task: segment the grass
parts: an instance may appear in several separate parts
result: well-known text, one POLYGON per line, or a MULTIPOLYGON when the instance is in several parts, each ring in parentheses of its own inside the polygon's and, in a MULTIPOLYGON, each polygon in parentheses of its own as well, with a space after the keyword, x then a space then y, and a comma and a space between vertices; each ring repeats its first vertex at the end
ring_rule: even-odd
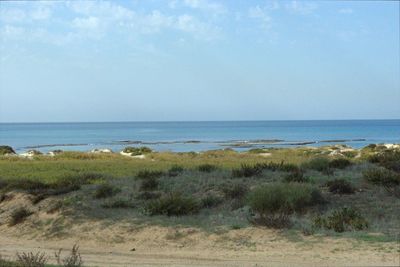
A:
MULTIPOLYGON (((299 198, 303 208, 299 208, 295 205, 283 213, 281 220, 290 219, 290 228, 299 231, 310 229, 307 233, 321 233, 325 227, 312 229, 315 217, 322 213, 328 216, 334 211, 346 206, 352 206, 362 214, 368 222, 369 228, 362 231, 382 233, 382 240, 390 238, 399 228, 400 223, 398 201, 394 194, 390 194, 379 183, 366 179, 364 174, 370 169, 380 168, 385 173, 388 169, 382 165, 396 160, 378 160, 373 162, 369 160, 375 150, 363 149, 361 157, 349 160, 336 159, 327 155, 325 148, 311 149, 304 148, 288 149, 263 149, 261 153, 272 153, 267 157, 255 153, 237 152, 230 150, 209 151, 200 153, 148 153, 144 159, 129 158, 115 153, 98 153, 64 152, 51 157, 39 155, 30 160, 13 156, 0 156, 0 196, 4 196, 9 191, 17 190, 36 195, 38 202, 47 197, 57 197, 61 204, 76 216, 106 220, 110 218, 129 221, 138 225, 178 225, 201 228, 210 231, 236 225, 243 227, 250 225, 248 218, 254 218, 257 212, 246 197, 259 189, 278 185, 284 187, 299 186, 304 189, 290 191, 291 201, 282 203, 297 203, 294 199, 299 198), (354 194, 345 194, 347 181, 356 190, 354 194), (198 166, 219 166, 209 172, 200 170, 198 166), (321 196, 327 201, 324 205, 310 205, 315 201, 319 203, 321 196), (110 193, 110 188, 118 188, 118 194, 110 193), (304 188, 320 188, 320 194, 315 190, 308 191, 304 188), (96 198, 97 192, 105 197, 96 198), (312 202, 308 202, 311 193, 312 202), (306 192, 307 198, 301 197, 306 192)), ((279 190, 272 190, 268 196, 279 194, 279 190)), ((390 174, 397 173, 394 169, 390 169, 390 174)))

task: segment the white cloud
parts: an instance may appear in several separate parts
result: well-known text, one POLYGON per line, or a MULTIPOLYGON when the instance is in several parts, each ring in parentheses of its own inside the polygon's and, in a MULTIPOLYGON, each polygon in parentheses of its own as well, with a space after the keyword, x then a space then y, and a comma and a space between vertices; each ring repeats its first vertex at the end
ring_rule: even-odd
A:
POLYGON ((179 16, 175 24, 175 27, 180 30, 189 33, 191 33, 195 38, 204 40, 209 41, 216 39, 219 39, 220 35, 220 30, 218 27, 214 27, 209 24, 200 21, 196 18, 190 15, 185 14, 179 16))
POLYGON ((303 15, 307 15, 312 13, 317 9, 317 5, 315 3, 302 1, 291 1, 291 2, 286 4, 285 7, 287 10, 293 13, 303 15))
POLYGON ((353 9, 349 8, 341 8, 343 9, 339 9, 338 12, 342 14, 352 14, 353 13, 353 9))
POLYGON ((73 27, 75 27, 81 29, 89 29, 91 30, 98 29, 99 25, 99 20, 97 17, 89 16, 91 17, 83 18, 75 18, 72 22, 73 27))
POLYGON ((8 8, 0 8, 0 20, 6 23, 20 23, 24 21, 27 17, 27 15, 25 11, 20 9, 12 8, 6 9, 8 8))
POLYGON ((269 29, 271 26, 271 21, 272 21, 271 17, 267 14, 265 9, 258 6, 254 6, 256 7, 250 7, 248 11, 248 16, 253 19, 256 19, 260 21, 260 26, 265 30, 269 29))
POLYGON ((193 9, 198 9, 203 10, 208 12, 212 12, 214 14, 221 14, 226 12, 226 9, 222 4, 214 2, 210 2, 206 0, 183 0, 183 3, 184 5, 193 9))

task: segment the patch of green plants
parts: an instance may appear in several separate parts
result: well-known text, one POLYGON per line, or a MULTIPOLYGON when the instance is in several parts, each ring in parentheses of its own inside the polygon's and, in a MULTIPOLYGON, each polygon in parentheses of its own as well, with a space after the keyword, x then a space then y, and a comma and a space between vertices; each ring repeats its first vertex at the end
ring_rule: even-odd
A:
POLYGON ((161 193, 160 192, 148 191, 143 191, 145 192, 140 192, 136 197, 136 199, 143 200, 152 200, 157 199, 161 197, 161 193))
POLYGON ((336 158, 338 159, 334 159, 329 162, 329 167, 331 168, 340 169, 344 169, 352 165, 352 162, 350 160, 343 158, 336 158))
POLYGON ((145 212, 151 215, 180 216, 194 214, 198 213, 200 209, 200 204, 192 197, 183 196, 181 193, 175 193, 170 193, 161 197, 161 198, 155 200, 151 200, 147 202, 144 208, 145 212))
POLYGON ((0 148, 0 155, 15 154, 15 152, 12 147, 4 145, 1 145, 0 148))
POLYGON ((19 207, 12 211, 11 214, 9 224, 9 226, 13 226, 23 222, 26 218, 33 214, 34 213, 24 207, 19 207))
POLYGON ((142 179, 141 178, 140 189, 142 191, 150 191, 158 189, 159 183, 157 179, 158 178, 152 177, 148 177, 150 178, 142 179))
POLYGON ((303 164, 303 168, 315 170, 326 174, 330 174, 332 173, 329 159, 322 157, 316 157, 318 158, 314 158, 303 164))
POLYGON ((372 163, 375 163, 381 166, 394 171, 396 172, 400 172, 400 151, 390 150, 385 150, 385 151, 372 155, 367 159, 372 163))
POLYGON ((216 166, 212 164, 209 164, 205 163, 207 164, 202 164, 197 167, 198 171, 208 173, 213 172, 213 171, 217 170, 217 166, 216 166))
POLYGON ((250 177, 254 176, 259 175, 261 174, 263 169, 261 165, 256 164, 256 165, 243 164, 239 167, 241 168, 233 169, 232 172, 232 176, 235 177, 250 177))
POLYGON ((109 200, 105 202, 101 205, 104 208, 110 208, 108 209, 117 208, 134 208, 135 206, 132 202, 126 199, 117 199, 113 200, 109 200))
POLYGON ((22 253, 18 253, 16 254, 17 258, 17 264, 21 267, 45 267, 48 260, 48 257, 44 254, 46 253, 41 253, 39 252, 35 254, 31 252, 28 253, 24 252, 22 253))
POLYGON ((249 188, 246 184, 239 182, 229 182, 231 183, 226 183, 221 185, 221 190, 224 194, 225 198, 230 199, 241 199, 245 197, 249 190, 249 188))
POLYGON ((335 180, 328 181, 326 184, 328 188, 329 192, 336 194, 354 194, 355 190, 355 189, 351 182, 348 181, 344 179, 333 179, 335 180))
POLYGON ((329 230, 333 230, 340 233, 347 231, 362 230, 368 228, 368 223, 366 219, 356 210, 352 208, 345 207, 341 209, 333 211, 332 213, 326 216, 319 216, 314 219, 314 226, 320 228, 324 228, 329 230))
POLYGON ((99 199, 104 198, 108 198, 113 196, 120 192, 120 189, 112 185, 107 183, 103 183, 103 184, 98 185, 94 193, 94 198, 99 199))
POLYGON ((400 184, 400 174, 382 167, 378 167, 380 168, 371 168, 363 172, 363 176, 366 181, 375 185, 390 187, 400 184))
POLYGON ((145 154, 151 153, 153 151, 150 148, 146 147, 133 147, 129 146, 125 148, 124 148, 123 152, 131 154, 131 156, 133 156, 145 154))
POLYGON ((218 195, 214 194, 208 194, 202 198, 201 201, 201 207, 204 208, 211 208, 215 207, 219 205, 223 202, 223 198, 218 195))
POLYGON ((255 217, 251 219, 253 223, 260 224, 270 227, 277 228, 287 227, 290 223, 290 215, 295 212, 303 212, 307 207, 319 204, 321 203, 321 195, 318 189, 306 184, 292 183, 287 184, 277 183, 271 184, 259 187, 252 191, 249 195, 247 201, 251 209, 255 213, 255 217))
POLYGON ((154 170, 142 170, 138 172, 136 176, 138 179, 142 179, 157 178, 161 177, 163 174, 163 172, 154 170))
POLYGON ((311 180, 307 177, 303 175, 305 174, 300 170, 296 171, 294 171, 284 176, 283 181, 288 183, 293 182, 302 183, 306 183, 310 181, 311 180))
POLYGON ((177 176, 184 171, 184 168, 182 166, 178 165, 173 165, 168 171, 168 176, 171 177, 175 177, 177 176))

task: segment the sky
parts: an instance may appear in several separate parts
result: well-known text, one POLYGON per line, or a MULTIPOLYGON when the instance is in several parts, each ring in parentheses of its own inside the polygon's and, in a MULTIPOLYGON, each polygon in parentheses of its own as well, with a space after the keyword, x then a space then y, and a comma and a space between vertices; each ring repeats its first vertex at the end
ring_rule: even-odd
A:
POLYGON ((382 119, 400 119, 399 1, 223 1, 201 0, 127 1, 0 1, 0 122, 147 121, 250 120, 382 119))

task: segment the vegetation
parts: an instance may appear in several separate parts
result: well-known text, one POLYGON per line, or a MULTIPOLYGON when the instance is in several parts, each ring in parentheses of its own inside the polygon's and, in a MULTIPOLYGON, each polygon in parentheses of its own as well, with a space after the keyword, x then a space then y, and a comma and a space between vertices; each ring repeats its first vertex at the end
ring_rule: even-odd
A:
POLYGON ((59 250, 55 255, 57 262, 58 265, 65 267, 79 267, 83 266, 83 261, 79 251, 79 246, 75 244, 68 255, 62 258, 61 255, 62 249, 59 250))
POLYGON ((157 178, 163 175, 163 172, 159 171, 145 170, 140 170, 136 176, 139 179, 148 179, 157 178))
POLYGON ((389 187, 393 186, 398 185, 400 184, 400 174, 382 167, 378 168, 373 168, 366 170, 363 174, 365 180, 375 185, 377 185, 389 187))
POLYGON ((293 182, 302 183, 306 183, 310 181, 309 178, 304 176, 304 172, 299 170, 291 172, 284 177, 283 181, 286 182, 293 182))
POLYGON ((129 153, 132 156, 140 155, 145 154, 151 153, 153 151, 150 148, 146 147, 129 147, 131 146, 124 148, 123 152, 125 153, 129 153))
POLYGON ((111 197, 118 193, 120 190, 114 186, 107 183, 103 183, 98 186, 97 187, 94 193, 94 197, 98 199, 102 198, 106 198, 111 197))
POLYGON ((344 179, 333 179, 335 180, 328 181, 327 184, 328 188, 331 193, 338 194, 353 194, 355 191, 355 189, 352 184, 348 181, 344 179))
POLYGON ((22 207, 15 209, 11 214, 11 218, 9 224, 9 226, 13 226, 23 222, 26 218, 33 214, 32 212, 27 209, 23 207, 22 207))
POLYGON ((15 154, 15 152, 12 147, 3 145, 1 145, 0 148, 0 155, 15 154))
POLYGON ((145 207, 145 211, 151 215, 156 215, 177 216, 188 215, 197 213, 200 209, 200 205, 194 198, 190 197, 186 197, 179 193, 171 193, 167 195, 155 200, 149 201, 145 207))
POLYGON ((175 177, 177 176, 184 171, 184 168, 182 166, 178 165, 177 166, 176 164, 172 166, 168 171, 168 176, 171 177, 175 177))
POLYGON ((314 223, 316 227, 324 228, 332 230, 336 232, 340 232, 366 229, 368 227, 368 223, 364 217, 356 210, 352 208, 345 207, 339 210, 333 211, 330 215, 326 216, 319 216, 315 218, 314 223))
POLYGON ((329 168, 344 169, 352 165, 352 162, 350 160, 343 158, 336 158, 338 159, 334 159, 330 161, 329 162, 329 168))
POLYGON ((217 168, 217 166, 210 164, 203 164, 198 166, 198 170, 201 172, 204 172, 209 173, 215 171, 217 168))
POLYGON ((159 184, 157 178, 153 177, 148 177, 150 178, 142 179, 141 178, 140 190, 143 191, 149 191, 157 189, 157 188, 159 184))
POLYGON ((41 253, 39 252, 35 254, 31 252, 27 253, 23 252, 24 253, 17 253, 17 264, 21 266, 22 267, 44 267, 46 264, 48 260, 48 257, 44 254, 46 253, 41 253))
POLYGON ((320 193, 314 188, 308 185, 294 183, 286 184, 275 183, 257 188, 251 192, 248 198, 249 206, 256 215, 253 221, 270 227, 280 228, 288 226, 289 222, 289 215, 295 212, 299 212, 304 211, 307 207, 321 203, 320 202, 320 193))

